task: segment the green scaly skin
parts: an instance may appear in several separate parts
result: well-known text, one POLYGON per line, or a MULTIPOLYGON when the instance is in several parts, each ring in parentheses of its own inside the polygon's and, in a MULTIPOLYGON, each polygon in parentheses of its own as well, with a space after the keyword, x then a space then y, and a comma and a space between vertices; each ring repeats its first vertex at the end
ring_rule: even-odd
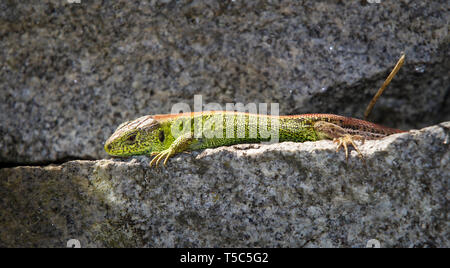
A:
POLYGON ((330 114, 312 114, 285 116, 276 116, 220 111, 211 112, 155 115, 144 116, 134 120, 126 122, 120 125, 115 132, 105 143, 105 151, 109 154, 115 156, 150 155, 155 156, 150 163, 157 165, 164 159, 164 166, 172 155, 182 152, 245 143, 256 143, 273 140, 270 135, 271 131, 275 131, 278 124, 278 134, 277 141, 281 142, 286 141, 301 142, 328 139, 334 139, 339 142, 338 149, 342 146, 345 148, 347 157, 347 144, 351 144, 359 152, 352 140, 376 139, 402 131, 381 126, 362 120, 330 114))

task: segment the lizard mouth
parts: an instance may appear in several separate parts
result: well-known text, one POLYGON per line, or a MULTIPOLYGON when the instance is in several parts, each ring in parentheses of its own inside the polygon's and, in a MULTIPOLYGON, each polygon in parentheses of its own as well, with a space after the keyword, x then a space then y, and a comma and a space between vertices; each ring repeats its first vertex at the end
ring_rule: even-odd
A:
POLYGON ((104 148, 107 153, 110 154, 111 154, 111 148, 112 150, 111 145, 112 144, 105 144, 104 148))
POLYGON ((108 151, 108 154, 111 150, 111 145, 109 144, 105 144, 104 148, 107 153, 108 151))

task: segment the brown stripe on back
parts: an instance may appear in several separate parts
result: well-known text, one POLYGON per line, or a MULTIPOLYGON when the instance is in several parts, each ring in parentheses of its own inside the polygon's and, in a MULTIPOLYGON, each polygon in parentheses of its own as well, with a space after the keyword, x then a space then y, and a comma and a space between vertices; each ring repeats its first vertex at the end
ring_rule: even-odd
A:
POLYGON ((153 116, 148 116, 150 115, 146 116, 145 115, 145 119, 144 117, 143 120, 138 123, 135 127, 138 128, 142 128, 144 124, 150 120, 152 121, 155 120, 151 117, 153 116))
POLYGON ((301 115, 286 116, 289 117, 295 118, 299 117, 304 118, 328 119, 327 122, 334 123, 346 129, 351 129, 357 131, 363 131, 367 133, 376 133, 384 135, 388 135, 392 134, 406 132, 401 130, 400 130, 383 126, 370 122, 359 119, 348 117, 331 114, 305 114, 301 115))
MULTIPOLYGON (((153 115, 152 117, 157 120, 165 120, 172 119, 180 117, 193 117, 203 115, 208 115, 220 113, 229 114, 237 114, 248 115, 249 113, 240 112, 228 111, 203 111, 201 112, 190 112, 186 113, 170 114, 161 114, 153 115)), ((256 115, 261 116, 260 114, 253 114, 251 115, 256 115)))

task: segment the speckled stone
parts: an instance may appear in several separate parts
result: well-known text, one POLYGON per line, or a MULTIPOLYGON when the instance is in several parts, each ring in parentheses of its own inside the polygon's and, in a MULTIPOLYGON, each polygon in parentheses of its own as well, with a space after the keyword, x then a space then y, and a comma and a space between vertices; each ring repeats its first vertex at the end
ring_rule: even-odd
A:
POLYGON ((360 148, 365 157, 365 165, 353 152, 347 165, 342 152, 336 153, 334 144, 330 141, 298 143, 259 144, 224 147, 175 156, 165 168, 153 169, 148 166, 149 157, 136 157, 126 160, 71 161, 64 164, 39 167, 0 168, 0 247, 65 247, 68 239, 78 239, 83 247, 365 247, 369 239, 377 239, 383 247, 449 247, 448 186, 450 175, 450 121, 424 129, 390 136, 380 141, 367 141, 360 148))
POLYGON ((383 1, 379 4, 371 4, 366 1, 120 1, 81 0, 79 4, 56 0, 44 1, 0 1, 0 163, 16 164, 61 162, 70 159, 98 159, 107 157, 101 145, 120 123, 146 114, 169 113, 173 104, 180 102, 193 104, 193 94, 201 94, 205 103, 280 103, 280 114, 324 112, 360 117, 365 107, 404 50, 408 60, 374 110, 372 120, 389 126, 407 129, 423 127, 450 119, 448 11, 448 1, 383 1))

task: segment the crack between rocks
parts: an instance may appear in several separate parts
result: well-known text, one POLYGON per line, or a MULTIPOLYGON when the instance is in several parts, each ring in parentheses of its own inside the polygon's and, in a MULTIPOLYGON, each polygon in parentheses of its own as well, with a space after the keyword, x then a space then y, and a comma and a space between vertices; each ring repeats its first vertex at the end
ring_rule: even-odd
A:
POLYGON ((0 162, 0 169, 5 168, 10 168, 28 166, 36 167, 40 166, 57 165, 61 165, 70 161, 81 160, 98 160, 98 159, 91 157, 82 157, 68 156, 58 159, 54 160, 34 161, 15 162, 11 161, 4 162, 0 162))

